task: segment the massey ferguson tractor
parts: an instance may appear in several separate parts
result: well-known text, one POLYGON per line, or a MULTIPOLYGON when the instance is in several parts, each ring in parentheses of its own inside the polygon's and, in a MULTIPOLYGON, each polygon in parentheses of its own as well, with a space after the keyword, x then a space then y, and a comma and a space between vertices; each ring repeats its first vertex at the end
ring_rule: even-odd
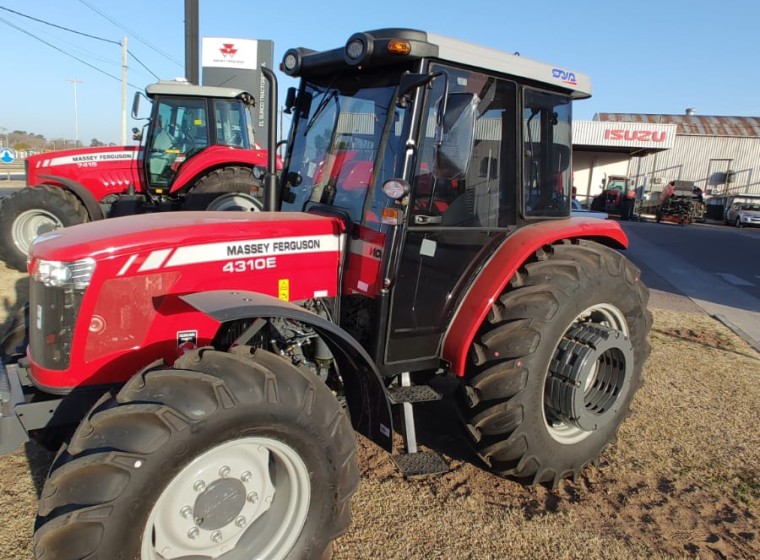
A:
MULTIPOLYGON (((267 153, 258 149, 254 141, 251 110, 255 99, 247 92, 234 88, 194 86, 186 82, 164 81, 147 86, 146 93, 152 102, 152 113, 144 130, 134 129, 134 140, 146 139, 141 146, 102 147, 59 151, 31 156, 26 161, 27 187, 4 199, 0 205, 0 257, 12 268, 26 270, 29 247, 37 235, 59 228, 112 217, 145 212, 182 209, 260 210, 262 195, 260 181, 252 176, 265 170, 267 153)), ((133 117, 137 119, 142 92, 137 92, 133 106, 133 117)))
MULTIPOLYGON (((350 527, 351 498, 358 485, 355 430, 392 453, 398 468, 409 477, 446 471, 445 458, 418 445, 414 419, 421 403, 438 399, 443 380, 459 387, 452 393, 466 433, 484 464, 496 474, 549 485, 577 475, 612 443, 641 383, 651 320, 638 270, 618 252, 628 241, 616 222, 570 217, 571 102, 590 96, 590 80, 580 73, 417 30, 383 29, 352 35, 342 47, 320 52, 300 48, 286 51, 280 70, 302 82, 285 97, 293 119, 282 171, 276 177, 272 153, 267 157, 264 212, 184 212, 138 215, 84 224, 40 236, 30 248, 29 342, 26 356, 2 372, 1 452, 11 452, 31 436, 50 444, 78 424, 57 452, 41 494, 34 543, 35 559, 290 559, 330 557, 332 541, 350 527)), ((275 75, 265 68, 271 99, 277 99, 275 75)))

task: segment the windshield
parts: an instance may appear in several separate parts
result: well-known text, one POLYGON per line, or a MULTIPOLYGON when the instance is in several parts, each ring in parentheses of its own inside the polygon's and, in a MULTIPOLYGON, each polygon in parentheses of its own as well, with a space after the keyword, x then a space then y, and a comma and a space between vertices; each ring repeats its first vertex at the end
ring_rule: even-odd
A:
MULTIPOLYGON (((283 197, 282 209, 288 211, 303 211, 310 202, 331 205, 346 210, 354 221, 362 221, 368 192, 380 180, 392 177, 403 156, 401 137, 404 126, 405 111, 394 107, 395 84, 388 82, 388 76, 363 74, 333 77, 325 83, 307 83, 300 93, 286 175, 286 191, 283 197), (388 141, 381 150, 381 141, 385 130, 389 132, 388 141)), ((378 193, 370 205, 380 209, 390 201, 377 189, 378 193)))
POLYGON ((749 211, 760 211, 760 203, 756 203, 758 204, 743 204, 741 207, 742 210, 749 211))

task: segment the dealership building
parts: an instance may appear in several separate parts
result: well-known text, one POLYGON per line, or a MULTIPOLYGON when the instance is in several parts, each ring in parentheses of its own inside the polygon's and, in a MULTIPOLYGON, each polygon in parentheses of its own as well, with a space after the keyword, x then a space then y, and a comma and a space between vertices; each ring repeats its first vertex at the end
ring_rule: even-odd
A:
POLYGON ((660 191, 671 180, 691 181, 706 193, 712 195, 742 193, 760 194, 760 117, 698 116, 690 109, 683 115, 600 113, 591 121, 574 121, 573 126, 573 182, 579 199, 583 202, 600 193, 606 178, 612 176, 624 176, 629 178, 639 197, 652 197, 650 193, 660 191))

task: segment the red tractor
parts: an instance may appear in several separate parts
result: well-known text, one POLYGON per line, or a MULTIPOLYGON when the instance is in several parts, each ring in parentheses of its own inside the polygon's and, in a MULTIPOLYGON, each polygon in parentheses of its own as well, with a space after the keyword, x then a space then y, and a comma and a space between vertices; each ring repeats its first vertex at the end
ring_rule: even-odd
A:
MULTIPOLYGON (((191 85, 187 82, 164 81, 147 86, 146 93, 153 103, 151 115, 144 131, 133 129, 135 140, 146 139, 142 146, 103 147, 58 151, 31 156, 26 161, 27 187, 4 199, 0 207, 0 256, 10 267, 26 271, 29 247, 38 235, 59 228, 112 217, 151 211, 182 209, 229 209, 260 210, 262 193, 260 182, 251 173, 256 169, 265 170, 267 153, 257 148, 253 134, 251 109, 254 103, 254 97, 240 89, 191 85)), ((133 117, 137 119, 141 93, 137 92, 133 108, 133 117)))
MULTIPOLYGON (((444 472, 448 465, 437 453, 418 449, 414 415, 420 402, 438 399, 442 377, 459 387, 452 395, 476 452, 494 473, 551 485, 577 474, 612 442, 641 382, 651 320, 638 270, 617 251, 627 246, 626 236, 616 222, 570 217, 571 104, 590 95, 589 78, 575 72, 417 30, 383 29, 352 35, 343 47, 321 52, 302 49, 287 50, 280 69, 302 82, 288 91, 286 106, 294 117, 278 185, 271 153, 265 179, 266 211, 255 213, 186 212, 140 215, 81 225, 41 236, 31 247, 28 354, 4 372, 0 451, 11 452, 31 435, 50 440, 73 422, 79 424, 55 457, 41 496, 34 543, 36 558, 321 558, 329 556, 332 540, 349 528, 351 497, 358 485, 354 429, 392 452, 395 419, 405 443, 393 460, 409 476, 444 472)), ((277 99, 274 73, 265 71, 272 88, 270 99, 277 99)))

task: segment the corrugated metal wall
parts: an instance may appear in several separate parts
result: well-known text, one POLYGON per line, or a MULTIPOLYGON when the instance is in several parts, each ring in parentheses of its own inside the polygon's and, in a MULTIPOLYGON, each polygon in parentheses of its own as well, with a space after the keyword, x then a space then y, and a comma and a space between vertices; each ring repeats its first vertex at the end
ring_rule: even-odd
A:
POLYGON ((678 134, 673 149, 649 155, 643 158, 630 158, 628 175, 635 180, 640 192, 659 191, 663 185, 672 180, 685 180, 692 181, 705 192, 716 194, 740 192, 760 194, 760 137, 740 137, 685 135, 678 134), (733 182, 728 182, 729 177, 728 170, 733 172, 733 182))

